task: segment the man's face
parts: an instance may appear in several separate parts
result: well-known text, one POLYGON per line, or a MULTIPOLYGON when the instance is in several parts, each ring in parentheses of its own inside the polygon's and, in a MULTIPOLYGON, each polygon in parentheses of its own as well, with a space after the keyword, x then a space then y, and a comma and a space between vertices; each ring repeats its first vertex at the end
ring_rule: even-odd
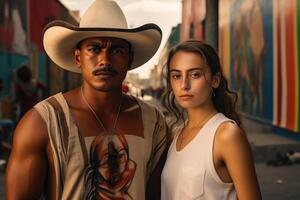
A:
POLYGON ((132 62, 132 54, 130 51, 130 46, 128 42, 122 39, 105 37, 98 37, 96 38, 91 38, 84 40, 80 43, 80 48, 74 51, 74 56, 76 64, 81 68, 84 81, 92 87, 98 90, 106 92, 116 89, 121 89, 122 83, 132 62))

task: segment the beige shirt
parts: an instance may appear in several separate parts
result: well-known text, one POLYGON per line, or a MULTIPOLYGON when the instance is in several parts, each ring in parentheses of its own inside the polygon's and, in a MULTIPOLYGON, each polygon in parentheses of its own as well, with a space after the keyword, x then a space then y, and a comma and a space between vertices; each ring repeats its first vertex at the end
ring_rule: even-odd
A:
POLYGON ((71 116, 69 108, 63 95, 59 93, 37 104, 35 108, 39 113, 47 125, 48 133, 53 155, 54 164, 56 176, 56 199, 92 199, 96 197, 111 199, 118 197, 121 199, 136 199, 141 200, 145 199, 145 193, 146 183, 151 173, 158 161, 166 145, 166 127, 162 115, 153 107, 137 99, 137 101, 141 109, 144 129, 144 137, 132 135, 117 135, 90 137, 83 138, 78 131, 79 130, 71 116))

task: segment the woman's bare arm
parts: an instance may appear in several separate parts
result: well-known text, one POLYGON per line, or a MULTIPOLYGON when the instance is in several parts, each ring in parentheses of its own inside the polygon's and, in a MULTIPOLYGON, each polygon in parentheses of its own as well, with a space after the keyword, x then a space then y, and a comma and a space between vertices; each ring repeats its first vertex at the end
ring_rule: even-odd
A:
POLYGON ((261 194, 255 171, 252 155, 251 149, 246 137, 245 133, 236 125, 229 122, 224 123, 218 128, 216 136, 215 145, 219 147, 221 153, 221 157, 226 166, 235 187, 237 193, 238 199, 243 200, 261 200, 261 194))

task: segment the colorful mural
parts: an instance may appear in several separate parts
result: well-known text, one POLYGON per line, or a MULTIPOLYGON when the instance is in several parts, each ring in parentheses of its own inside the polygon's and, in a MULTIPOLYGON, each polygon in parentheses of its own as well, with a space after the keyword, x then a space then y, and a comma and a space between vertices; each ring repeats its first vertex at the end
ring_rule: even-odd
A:
POLYGON ((300 107, 299 94, 299 80, 300 76, 299 63, 299 52, 298 48, 299 44, 300 20, 300 2, 296 0, 285 1, 277 0, 221 0, 219 7, 219 28, 220 54, 224 69, 230 81, 231 87, 239 93, 239 104, 240 108, 243 112, 279 127, 287 129, 296 132, 300 133, 299 118, 300 107))

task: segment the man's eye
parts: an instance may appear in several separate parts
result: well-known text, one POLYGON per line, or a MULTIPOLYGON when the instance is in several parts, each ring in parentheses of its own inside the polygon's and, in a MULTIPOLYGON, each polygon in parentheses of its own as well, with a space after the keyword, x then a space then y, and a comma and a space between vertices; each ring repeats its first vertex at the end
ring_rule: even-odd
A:
POLYGON ((100 49, 102 49, 98 46, 93 46, 88 49, 91 53, 92 52, 96 53, 100 52, 100 49))
POLYGON ((114 48, 112 51, 113 54, 124 54, 125 53, 125 49, 121 48, 114 48))

